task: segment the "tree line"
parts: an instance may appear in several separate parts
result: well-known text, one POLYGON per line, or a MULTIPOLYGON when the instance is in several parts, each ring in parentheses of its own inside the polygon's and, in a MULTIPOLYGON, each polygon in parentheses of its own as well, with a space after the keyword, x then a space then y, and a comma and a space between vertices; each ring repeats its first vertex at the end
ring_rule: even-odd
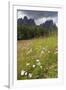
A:
POLYGON ((40 25, 32 24, 33 25, 28 24, 30 23, 26 24, 22 22, 22 24, 20 23, 21 24, 17 23, 17 40, 23 40, 35 38, 42 37, 46 37, 53 34, 57 34, 57 29, 58 31, 56 24, 54 24, 52 20, 48 20, 50 21, 47 21, 44 23, 40 25))

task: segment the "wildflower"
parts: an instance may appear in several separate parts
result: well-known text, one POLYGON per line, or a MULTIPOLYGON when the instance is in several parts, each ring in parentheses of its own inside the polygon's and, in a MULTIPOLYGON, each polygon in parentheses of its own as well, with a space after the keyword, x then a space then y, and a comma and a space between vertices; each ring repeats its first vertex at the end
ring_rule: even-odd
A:
POLYGON ((42 49, 45 50, 47 49, 43 47, 42 49))
POLYGON ((37 59, 36 62, 39 62, 39 59, 37 59))
POLYGON ((50 51, 47 52, 50 53, 50 51))
POLYGON ((42 49, 41 54, 44 54, 44 51, 42 49))
POLYGON ((31 52, 32 52, 32 48, 28 51, 31 52))
POLYGON ((30 79, 32 76, 32 74, 30 72, 29 75, 30 79))
POLYGON ((27 53, 27 55, 31 53, 32 51, 32 47, 27 53))
POLYGON ((25 72, 25 75, 27 75, 27 72, 25 72))
POLYGON ((23 69, 21 72, 22 77, 24 75, 25 71, 23 69))
POLYGON ((34 68, 35 68, 36 65, 31 66, 34 68))
POLYGON ((39 62, 36 64, 39 66, 42 64, 39 62))
POLYGON ((42 66, 39 67, 42 69, 42 66))
POLYGON ((31 64, 29 63, 25 64, 28 66, 31 64))

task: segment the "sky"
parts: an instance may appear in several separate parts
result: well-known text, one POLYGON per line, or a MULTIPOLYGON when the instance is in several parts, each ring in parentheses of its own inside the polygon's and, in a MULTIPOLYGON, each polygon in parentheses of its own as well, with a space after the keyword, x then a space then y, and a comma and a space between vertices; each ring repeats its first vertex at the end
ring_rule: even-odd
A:
POLYGON ((22 18, 23 20, 24 16, 27 16, 29 20, 30 18, 34 19, 34 20, 37 25, 41 25, 40 24, 45 22, 47 20, 53 20, 53 21, 57 26, 58 20, 58 13, 53 11, 37 11, 23 10, 18 10, 17 13, 17 18, 22 18))

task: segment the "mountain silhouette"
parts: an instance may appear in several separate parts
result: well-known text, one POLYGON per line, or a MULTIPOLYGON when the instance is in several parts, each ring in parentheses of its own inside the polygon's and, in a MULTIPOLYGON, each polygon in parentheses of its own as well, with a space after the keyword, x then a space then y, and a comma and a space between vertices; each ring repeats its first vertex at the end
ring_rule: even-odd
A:
POLYGON ((47 28, 52 27, 54 23, 53 24, 53 20, 48 20, 44 23, 43 23, 39 25, 43 26, 47 28))
MULTIPOLYGON (((30 25, 28 26, 32 25, 37 26, 34 20, 35 19, 30 18, 29 20, 27 17, 28 16, 24 16, 23 20, 22 18, 19 18, 17 21, 18 26, 19 25, 30 25)), ((54 20, 48 20, 45 22, 40 24, 39 26, 41 26, 45 28, 49 28, 48 29, 52 27, 53 27, 57 28, 56 24, 52 21, 54 20)))
POLYGON ((23 25, 21 24, 28 25, 35 25, 35 23, 34 19, 30 19, 32 18, 28 19, 27 16, 24 16, 23 20, 22 18, 19 18, 17 21, 18 26, 19 25, 23 25))

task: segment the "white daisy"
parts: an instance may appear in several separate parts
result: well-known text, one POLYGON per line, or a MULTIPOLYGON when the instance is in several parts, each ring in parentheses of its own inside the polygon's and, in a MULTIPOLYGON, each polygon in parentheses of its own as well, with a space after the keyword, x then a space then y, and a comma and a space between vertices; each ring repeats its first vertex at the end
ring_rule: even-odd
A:
POLYGON ((44 51, 42 49, 41 54, 44 54, 44 51))
POLYGON ((39 62, 39 59, 37 59, 36 62, 39 62))
POLYGON ((42 49, 45 50, 47 49, 43 47, 42 49))
POLYGON ((50 53, 50 51, 47 52, 50 53))
POLYGON ((39 66, 42 64, 39 62, 36 64, 39 66))
POLYGON ((30 79, 32 76, 32 74, 30 72, 29 75, 30 79))
POLYGON ((27 75, 27 72, 25 72, 25 75, 27 75))
POLYGON ((34 68, 35 68, 36 65, 31 66, 34 68))
POLYGON ((23 69, 21 72, 22 77, 24 75, 25 71, 23 69))
POLYGON ((42 66, 39 67, 42 69, 42 66))
POLYGON ((29 66, 30 64, 31 63, 27 63, 26 66, 29 66))

